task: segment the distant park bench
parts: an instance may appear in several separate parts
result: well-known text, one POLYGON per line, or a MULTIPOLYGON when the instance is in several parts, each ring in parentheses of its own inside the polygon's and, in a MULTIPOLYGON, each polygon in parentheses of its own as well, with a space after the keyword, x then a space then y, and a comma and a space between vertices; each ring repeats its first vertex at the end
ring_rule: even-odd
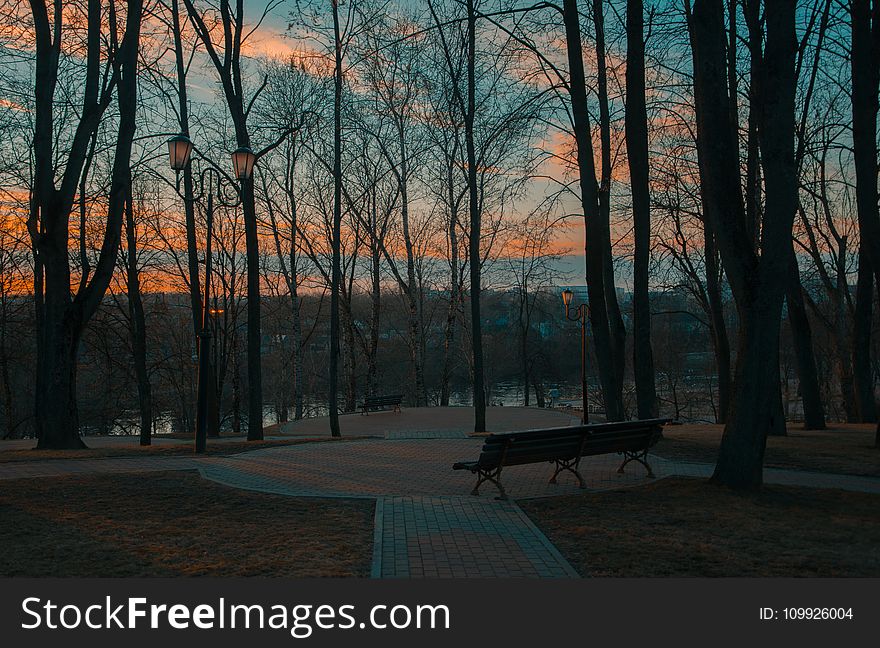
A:
POLYGON ((570 472, 577 478, 580 488, 585 488, 585 483, 578 469, 582 457, 616 453, 623 454, 624 460, 617 472, 622 473, 626 464, 632 461, 640 462, 646 469, 650 478, 654 476, 647 459, 648 450, 661 438, 662 428, 671 419, 652 419, 600 424, 592 424, 560 428, 491 434, 486 438, 479 457, 476 461, 458 462, 453 465, 453 470, 467 470, 477 475, 477 482, 471 494, 478 495, 479 486, 488 480, 500 490, 500 499, 508 499, 500 480, 502 469, 508 466, 547 462, 555 463, 555 471, 548 482, 555 484, 559 474, 564 471, 570 472))
POLYGON ((362 415, 367 414, 371 411, 385 410, 392 407, 394 412, 400 412, 403 395, 384 395, 382 396, 371 396, 365 397, 364 402, 358 407, 361 411, 362 415))

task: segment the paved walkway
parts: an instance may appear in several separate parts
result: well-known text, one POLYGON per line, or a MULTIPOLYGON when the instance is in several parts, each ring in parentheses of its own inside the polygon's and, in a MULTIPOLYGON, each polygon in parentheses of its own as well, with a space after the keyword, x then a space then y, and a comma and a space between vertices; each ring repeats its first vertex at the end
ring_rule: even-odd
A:
MULTIPOLYGON (((475 458, 483 441, 470 438, 412 439, 372 440, 273 447, 227 457, 133 457, 0 463, 0 480, 84 474, 198 469, 204 478, 236 488, 294 496, 375 498, 377 502, 373 571, 375 577, 575 577, 574 570, 514 502, 497 502, 495 487, 486 484, 477 498, 469 495, 475 479, 469 472, 450 470, 454 461, 475 458)), ((504 484, 511 498, 522 499, 579 493, 574 477, 562 475, 558 485, 549 485, 547 464, 510 467, 503 472, 504 484)), ((860 491, 880 494, 880 479, 766 468, 765 481, 769 483, 860 491)), ((580 467, 589 489, 598 490, 646 483, 644 468, 630 463, 624 475, 616 473, 620 461, 616 454, 584 459, 580 467)), ((651 461, 658 478, 674 475, 708 477, 714 467, 709 464, 683 463, 652 457, 651 461)))
POLYGON ((384 497, 377 500, 376 531, 372 576, 376 578, 480 578, 521 577, 542 578, 578 577, 577 573, 516 504, 478 498, 452 497, 384 497))

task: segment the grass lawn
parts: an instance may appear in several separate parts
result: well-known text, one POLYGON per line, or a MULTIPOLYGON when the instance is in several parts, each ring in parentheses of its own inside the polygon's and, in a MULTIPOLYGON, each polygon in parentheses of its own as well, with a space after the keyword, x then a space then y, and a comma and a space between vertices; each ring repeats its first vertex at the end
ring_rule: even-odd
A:
POLYGON ((0 576, 132 577, 137 576, 220 576, 367 577, 371 566, 374 502, 367 500, 296 498, 244 491, 213 483, 187 471, 162 473, 97 475, 4 481, 0 487, 0 576))
MULTIPOLYGON (((26 461, 60 459, 78 459, 139 456, 192 456, 194 452, 192 443, 170 445, 166 444, 146 446, 140 446, 137 437, 131 437, 130 443, 116 446, 69 450, 6 449, 0 451, 0 463, 26 461)), ((361 436, 349 436, 340 438, 324 437, 306 437, 257 441, 246 441, 243 436, 236 440, 213 441, 208 439, 205 454, 200 456, 216 455, 227 456, 264 448, 322 442, 341 442, 374 438, 361 436)), ((88 446, 89 440, 88 436, 85 441, 88 446)), ((178 438, 170 434, 169 438, 178 438)))
POLYGON ((622 577, 664 576, 880 577, 880 496, 853 492, 774 486, 766 487, 759 493, 739 494, 701 480, 667 478, 643 487, 519 502, 521 506, 582 575, 622 577))
MULTIPOLYGON (((873 447, 876 428, 874 424, 840 424, 823 431, 806 431, 790 425, 787 437, 769 437, 765 457, 765 466, 772 467, 880 477, 880 449, 873 447)), ((667 459, 712 463, 716 462, 723 429, 722 425, 694 425, 666 426, 663 433, 664 437, 651 452, 667 459)))

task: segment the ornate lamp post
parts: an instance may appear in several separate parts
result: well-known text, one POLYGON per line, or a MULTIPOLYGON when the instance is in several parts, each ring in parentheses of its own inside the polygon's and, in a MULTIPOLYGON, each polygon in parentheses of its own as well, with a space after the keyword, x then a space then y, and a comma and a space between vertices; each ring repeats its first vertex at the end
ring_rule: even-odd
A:
MULTIPOLYGON (((225 207, 237 207, 241 200, 239 186, 207 158, 203 158, 207 164, 199 174, 198 195, 190 197, 180 194, 178 181, 177 190, 183 199, 198 202, 207 194, 206 219, 205 275, 203 307, 201 329, 198 335, 198 353, 199 367, 198 374, 195 453, 205 453, 208 425, 219 426, 219 417, 216 398, 210 398, 210 387, 214 381, 211 363, 211 316, 217 313, 217 309, 210 309, 211 289, 213 223, 215 192, 218 202, 225 207)), ((189 164, 194 147, 187 135, 181 134, 168 140, 170 166, 177 174, 189 164)), ((242 181, 251 177, 256 159, 252 149, 241 147, 231 154, 235 179, 242 181)))
POLYGON ((580 321, 581 325, 581 376, 582 388, 583 410, 582 422, 585 424, 589 422, 588 403, 588 390, 586 373, 587 359, 587 339, 586 332, 589 309, 586 303, 578 305, 572 316, 571 304, 573 296, 573 292, 567 288, 562 293, 566 319, 570 321, 580 321))

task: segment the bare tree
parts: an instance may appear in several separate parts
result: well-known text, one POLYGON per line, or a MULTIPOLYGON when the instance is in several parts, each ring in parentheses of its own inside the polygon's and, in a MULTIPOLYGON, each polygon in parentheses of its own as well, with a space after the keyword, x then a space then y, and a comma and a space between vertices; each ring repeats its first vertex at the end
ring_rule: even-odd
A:
MULTIPOLYGON (((759 146, 763 163, 765 206, 761 227, 761 253, 756 251, 747 209, 740 199, 737 139, 732 123, 727 82, 723 3, 719 0, 699 0, 687 9, 694 63, 694 87, 700 169, 708 218, 718 242, 740 317, 740 326, 732 402, 713 479, 734 488, 757 488, 762 484, 763 459, 766 437, 782 413, 779 407, 778 369, 767 365, 767 358, 777 358, 782 303, 790 267, 788 256, 775 252, 789 243, 797 202, 797 173, 794 158, 794 110, 796 79, 795 1, 781 0, 764 5, 766 39, 760 63, 752 73, 760 75, 760 84, 752 89, 752 107, 759 119, 759 146)), ((747 11, 759 3, 750 1, 747 11)), ((752 42, 753 50, 761 45, 752 42)))
POLYGON ((650 206, 648 143, 648 122, 645 95, 645 65, 644 8, 642 0, 628 0, 626 21, 627 33, 626 110, 625 120, 627 152, 631 183, 634 233, 633 364, 635 378, 638 418, 650 418, 658 414, 651 341, 651 331, 649 289, 649 274, 651 219, 650 206))
POLYGON ((86 57, 80 115, 70 142, 58 142, 55 120, 55 92, 61 70, 62 42, 72 28, 65 18, 64 4, 56 1, 51 10, 40 0, 30 1, 35 40, 36 73, 35 78, 34 166, 33 189, 28 226, 37 263, 35 294, 39 338, 36 395, 36 421, 39 448, 81 448, 85 445, 80 437, 76 398, 77 353, 84 327, 98 308, 111 279, 120 242, 123 213, 130 183, 130 158, 135 126, 138 51, 143 7, 139 0, 126 4, 124 34, 120 30, 116 3, 110 3, 105 14, 103 2, 89 0, 84 18, 86 57), (78 290, 71 294, 71 271, 68 250, 70 219, 79 184, 89 156, 88 151, 101 126, 101 120, 115 96, 119 112, 112 173, 103 238, 95 268, 82 267, 78 290), (55 182, 58 157, 62 159, 60 186, 55 182))
MULTIPOLYGON (((236 0, 234 8, 229 0, 219 0, 218 6, 207 11, 197 10, 194 0, 184 0, 190 20, 214 67, 221 85, 235 133, 236 146, 251 149, 252 141, 247 121, 255 102, 266 83, 266 79, 247 99, 242 62, 242 46, 277 2, 273 0, 266 6, 255 27, 246 27, 243 0, 236 0), (207 21, 220 18, 215 26, 207 21), (214 36, 218 28, 221 36, 214 36)), ((263 436, 263 405, 261 359, 262 341, 260 299, 260 257, 253 177, 239 178, 242 210, 244 214, 246 249, 248 266, 247 283, 247 302, 248 324, 247 332, 248 404, 248 440, 261 440, 263 436)), ((258 158, 277 146, 286 134, 256 154, 258 158)))

